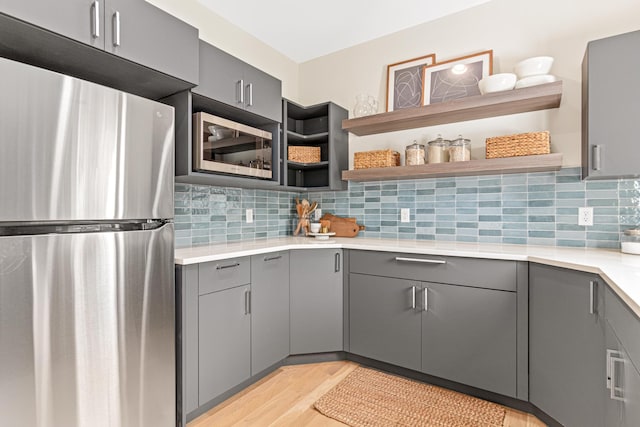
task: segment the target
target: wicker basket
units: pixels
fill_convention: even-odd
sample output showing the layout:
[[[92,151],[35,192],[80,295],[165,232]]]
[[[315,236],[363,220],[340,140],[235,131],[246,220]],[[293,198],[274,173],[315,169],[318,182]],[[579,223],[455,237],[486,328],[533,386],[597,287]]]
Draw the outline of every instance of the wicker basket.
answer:
[[[288,146],[288,160],[295,162],[304,163],[317,163],[321,161],[321,148],[312,146]]]
[[[486,141],[486,159],[533,155],[550,154],[549,131],[535,132],[487,138]]]
[[[378,168],[400,166],[400,153],[388,149],[386,150],[378,150],[363,152],[358,152],[354,153],[354,169],[359,169]]]

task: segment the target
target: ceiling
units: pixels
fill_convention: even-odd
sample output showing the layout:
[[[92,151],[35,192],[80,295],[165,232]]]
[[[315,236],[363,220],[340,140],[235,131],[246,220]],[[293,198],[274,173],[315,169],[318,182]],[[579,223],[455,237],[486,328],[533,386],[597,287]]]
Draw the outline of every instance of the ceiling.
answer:
[[[331,0],[316,1],[293,0],[197,0],[212,11],[239,27],[296,62],[300,63],[432,20],[484,3],[491,0]]]

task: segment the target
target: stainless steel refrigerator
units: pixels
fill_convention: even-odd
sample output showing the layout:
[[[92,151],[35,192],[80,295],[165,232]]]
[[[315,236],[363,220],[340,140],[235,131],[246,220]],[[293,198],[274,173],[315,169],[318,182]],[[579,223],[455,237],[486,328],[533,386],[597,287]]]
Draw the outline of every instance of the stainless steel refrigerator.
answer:
[[[112,427],[175,426],[175,369],[173,241],[174,108],[81,80],[0,58],[0,426],[45,427],[107,426]]]

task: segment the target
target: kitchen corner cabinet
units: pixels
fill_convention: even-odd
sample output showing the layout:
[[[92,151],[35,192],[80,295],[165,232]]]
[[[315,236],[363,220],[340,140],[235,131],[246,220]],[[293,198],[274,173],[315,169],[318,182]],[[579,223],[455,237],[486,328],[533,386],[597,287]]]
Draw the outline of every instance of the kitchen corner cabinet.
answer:
[[[341,249],[316,249],[312,250],[290,250],[290,351],[292,355],[343,351],[343,254]]]
[[[582,175],[584,179],[607,179],[640,176],[640,165],[637,156],[629,155],[638,149],[634,138],[638,133],[638,117],[640,117],[640,82],[635,73],[628,71],[640,69],[640,57],[637,53],[640,42],[640,30],[594,41],[588,43],[582,65]]]
[[[192,84],[198,84],[198,30],[143,0],[107,0],[103,1],[67,0],[52,2],[32,0],[0,0],[0,9],[2,13],[79,42],[111,53],[115,55]],[[70,63],[79,59],[75,57],[69,59]]]
[[[640,320],[608,287],[605,292],[605,315],[606,319],[605,332],[605,353],[606,363],[604,369],[606,373],[605,408],[605,421],[603,425],[617,427],[630,427],[637,426],[640,422]]]
[[[607,425],[604,421],[604,373],[605,361],[604,342],[604,288],[592,274],[531,263],[529,269],[529,333],[530,345],[529,368],[530,402],[564,426],[597,427]]]
[[[282,96],[281,81],[219,49],[203,41],[199,41],[200,77],[199,85],[192,89],[194,93],[214,100],[233,108],[262,117],[275,122],[282,122],[281,100]]]
[[[347,182],[342,180],[341,175],[342,171],[348,168],[348,135],[341,127],[341,122],[349,116],[347,110],[333,103],[329,102],[305,107],[288,100],[284,99],[283,104],[283,167],[282,177],[284,187],[294,187],[307,191],[347,190]],[[315,147],[320,149],[320,161],[312,163],[301,163],[288,158],[289,147],[306,147]]]
[[[517,262],[363,251],[350,251],[349,302],[350,352],[360,355],[508,396],[518,397],[517,316]],[[526,356],[519,362],[526,363]]]
[[[251,322],[251,374],[256,375],[289,356],[289,253],[285,251],[252,256],[251,261],[251,298],[250,302]]]

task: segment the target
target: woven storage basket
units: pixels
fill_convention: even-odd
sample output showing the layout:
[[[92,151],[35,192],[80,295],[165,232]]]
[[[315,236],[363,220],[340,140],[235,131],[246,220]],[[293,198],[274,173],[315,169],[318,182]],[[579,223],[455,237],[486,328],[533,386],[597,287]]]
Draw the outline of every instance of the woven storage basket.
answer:
[[[400,153],[388,149],[386,150],[378,150],[363,152],[358,152],[354,153],[354,169],[380,168],[385,167],[392,167],[400,165]]]
[[[495,137],[486,138],[486,159],[533,155],[550,154],[549,131],[534,132]]]
[[[317,163],[321,161],[321,147],[305,146],[288,146],[288,160],[301,163]]]

